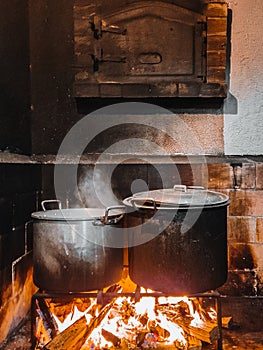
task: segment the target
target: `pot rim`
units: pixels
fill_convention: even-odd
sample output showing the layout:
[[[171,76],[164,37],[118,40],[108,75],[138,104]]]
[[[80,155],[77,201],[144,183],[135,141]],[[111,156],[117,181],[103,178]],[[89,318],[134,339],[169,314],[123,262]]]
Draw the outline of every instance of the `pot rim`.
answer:
[[[123,202],[126,206],[131,207],[138,209],[159,209],[163,210],[188,209],[212,208],[216,207],[229,205],[230,203],[229,197],[225,194],[218,192],[214,191],[206,190],[202,187],[193,187],[195,186],[188,187],[184,185],[175,185],[174,188],[153,190],[146,192],[140,192],[136,193],[132,196],[124,199]]]
[[[108,220],[124,214],[124,206],[113,206],[115,207],[101,208],[78,208],[54,209],[50,210],[33,212],[30,216],[34,219],[40,220],[55,221],[86,221],[103,220],[106,216]]]

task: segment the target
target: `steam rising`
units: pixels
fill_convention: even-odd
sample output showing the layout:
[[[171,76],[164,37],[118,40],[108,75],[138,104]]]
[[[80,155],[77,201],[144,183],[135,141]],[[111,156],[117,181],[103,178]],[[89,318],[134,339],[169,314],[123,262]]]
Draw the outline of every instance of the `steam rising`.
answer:
[[[101,165],[101,166],[90,167],[86,166],[81,166],[80,170],[78,182],[78,194],[81,199],[82,203],[84,207],[95,208],[103,208],[115,205],[119,205],[120,201],[114,195],[111,181],[111,177],[112,167],[108,165],[106,166]]]

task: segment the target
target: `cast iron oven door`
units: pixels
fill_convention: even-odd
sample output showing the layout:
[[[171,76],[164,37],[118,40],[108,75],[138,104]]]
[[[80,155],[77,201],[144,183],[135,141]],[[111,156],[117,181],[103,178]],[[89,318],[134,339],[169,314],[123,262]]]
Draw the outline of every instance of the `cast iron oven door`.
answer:
[[[205,52],[206,38],[206,17],[199,13],[176,5],[170,2],[154,1],[144,1],[116,6],[113,1],[112,7],[107,9],[103,6],[83,6],[75,10],[77,18],[75,22],[75,53],[77,61],[77,71],[75,75],[75,96],[84,97],[166,97],[182,95],[202,95],[202,87],[206,77],[206,56]],[[189,82],[191,86],[191,92],[189,92]],[[87,19],[84,23],[83,16]]]

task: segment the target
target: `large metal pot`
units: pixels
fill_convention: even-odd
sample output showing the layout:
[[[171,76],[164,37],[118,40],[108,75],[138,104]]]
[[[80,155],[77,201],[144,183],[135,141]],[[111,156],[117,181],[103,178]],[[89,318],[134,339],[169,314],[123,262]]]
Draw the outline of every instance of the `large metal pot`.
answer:
[[[105,209],[93,208],[85,208],[61,209],[61,205],[56,210],[46,210],[45,206],[48,201],[44,201],[42,204],[44,211],[35,212],[31,215],[34,219],[33,228],[33,252],[34,282],[40,289],[45,290],[61,292],[83,292],[103,288],[119,281],[121,278],[123,263],[123,258],[121,220],[123,216],[123,207],[116,206]]]
[[[129,270],[131,279],[139,285],[159,291],[181,295],[197,293],[215,289],[222,285],[226,281],[227,275],[227,207],[229,203],[228,196],[220,193],[205,190],[198,187],[186,188],[186,186],[175,186],[174,188],[140,193],[125,199],[124,203],[128,208],[130,212],[127,216],[127,225],[129,229]]]

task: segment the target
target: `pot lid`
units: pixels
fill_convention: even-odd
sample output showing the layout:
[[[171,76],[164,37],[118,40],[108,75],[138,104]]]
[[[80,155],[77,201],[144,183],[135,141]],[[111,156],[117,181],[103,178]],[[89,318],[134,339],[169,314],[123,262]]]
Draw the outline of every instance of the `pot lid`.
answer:
[[[35,212],[31,214],[32,218],[36,219],[56,221],[84,221],[97,219],[101,220],[107,216],[107,218],[111,218],[116,216],[123,215],[124,211],[119,207],[114,208],[112,207],[107,208],[80,208],[58,209],[42,211]]]
[[[203,187],[179,185],[175,185],[173,188],[167,189],[161,189],[143,192],[136,193],[131,197],[125,199],[123,203],[129,206],[134,206],[142,208],[151,208],[156,206],[169,207],[202,207],[215,206],[225,204],[229,204],[229,197],[222,193],[206,190]]]

